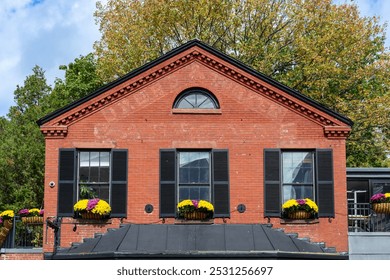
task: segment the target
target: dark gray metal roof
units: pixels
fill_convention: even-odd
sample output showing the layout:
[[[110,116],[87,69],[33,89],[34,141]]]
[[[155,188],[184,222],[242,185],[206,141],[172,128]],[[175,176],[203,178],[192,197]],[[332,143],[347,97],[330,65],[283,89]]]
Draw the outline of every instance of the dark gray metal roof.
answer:
[[[347,254],[337,253],[333,250],[321,245],[298,239],[293,235],[286,234],[282,231],[273,229],[267,225],[255,224],[223,224],[201,225],[187,224],[183,225],[153,224],[124,224],[118,229],[108,231],[106,234],[85,240],[84,243],[74,245],[69,248],[60,249],[49,258],[53,259],[110,259],[153,258],[242,258],[289,259],[348,259]]]

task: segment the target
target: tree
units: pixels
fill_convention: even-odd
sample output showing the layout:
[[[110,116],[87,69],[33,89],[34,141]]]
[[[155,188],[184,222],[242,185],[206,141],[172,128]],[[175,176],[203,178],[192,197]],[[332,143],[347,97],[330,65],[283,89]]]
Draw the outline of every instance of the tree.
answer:
[[[65,71],[65,80],[56,78],[54,90],[47,84],[44,72],[38,65],[32,69],[32,74],[26,77],[23,86],[17,86],[14,95],[16,106],[11,107],[6,118],[0,118],[0,209],[10,208],[16,211],[23,208],[41,207],[43,199],[45,149],[44,138],[35,121],[51,112],[87,95],[99,87],[102,83],[96,73],[96,62],[91,54],[76,59],[67,66],[63,66],[59,68]]]
[[[22,208],[33,207],[41,207],[43,200],[44,156],[44,142],[43,137],[35,122],[46,113],[40,103],[50,94],[51,88],[47,85],[43,70],[39,66],[34,66],[32,74],[25,79],[23,86],[17,86],[14,95],[16,106],[11,107],[7,116],[8,119],[2,118],[0,126],[0,170],[1,206],[5,208],[11,208],[16,211]]]
[[[91,93],[104,84],[97,74],[96,69],[96,60],[92,54],[88,54],[88,55],[77,58],[66,66],[60,66],[60,69],[65,71],[65,78],[64,80],[57,78],[55,81],[55,86],[47,101],[46,102],[51,106],[52,110],[60,108]]]
[[[335,110],[351,118],[355,123],[352,134],[347,143],[348,166],[390,166],[386,154],[390,149],[390,123],[383,120],[389,119],[389,54],[384,47],[385,27],[380,25],[375,17],[360,17],[357,6],[352,4],[334,5],[331,0],[315,0],[311,1],[299,0],[222,0],[218,1],[200,0],[146,0],[142,1],[128,0],[109,0],[105,6],[98,2],[95,16],[102,34],[101,40],[95,43],[95,52],[98,58],[97,72],[105,82],[115,79],[187,41],[196,38],[236,58],[269,76],[293,88]]]

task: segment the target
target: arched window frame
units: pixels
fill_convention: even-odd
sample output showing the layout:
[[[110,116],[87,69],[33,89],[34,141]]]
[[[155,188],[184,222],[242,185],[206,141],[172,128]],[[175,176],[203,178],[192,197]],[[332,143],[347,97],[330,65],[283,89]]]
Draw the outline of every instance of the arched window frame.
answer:
[[[200,88],[192,88],[186,90],[182,92],[177,96],[173,105],[173,109],[186,110],[216,110],[220,109],[219,103],[215,96],[210,92],[204,89]],[[204,103],[206,101],[202,101],[201,104],[197,104],[197,100],[198,96],[197,95],[201,95],[206,97],[213,105],[213,108],[204,108],[198,106]],[[192,108],[183,108],[179,107],[180,103],[185,99],[190,105],[196,105]],[[192,95],[196,95],[195,99],[196,104],[191,104],[186,98],[187,98]]]

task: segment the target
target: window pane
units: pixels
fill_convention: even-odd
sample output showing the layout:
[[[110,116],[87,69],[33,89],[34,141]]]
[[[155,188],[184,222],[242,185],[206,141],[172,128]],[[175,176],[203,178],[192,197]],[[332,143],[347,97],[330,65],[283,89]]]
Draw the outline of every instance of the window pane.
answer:
[[[186,187],[181,186],[180,188],[179,186],[179,193],[178,202],[179,202],[185,199],[198,200],[205,200],[210,201],[210,188],[207,186],[194,187],[190,187],[184,186]]]
[[[190,183],[190,169],[188,168],[180,168],[179,181],[179,183],[184,184]]]
[[[96,191],[93,187],[93,186],[83,183],[79,185],[79,199],[89,199],[96,198],[98,197],[98,193]]]
[[[187,101],[188,100],[183,99],[178,103],[177,108],[186,109],[190,109],[194,107]]]
[[[210,162],[209,158],[210,156],[209,152],[180,152],[179,161],[179,183],[182,184],[190,183],[194,184],[205,183],[209,183],[210,181],[209,170],[210,166]]]
[[[99,154],[99,152],[91,152],[90,155],[90,166],[98,167],[100,163]]]
[[[313,158],[312,153],[308,152],[284,152],[283,155],[283,183],[313,183]]]
[[[80,167],[89,167],[89,152],[80,152]]]
[[[190,188],[190,199],[195,200],[199,200],[200,196],[199,188],[197,187],[194,187]]]
[[[188,95],[184,98],[188,103],[192,105],[192,107],[196,107],[196,96],[195,94],[191,94],[189,95]]]
[[[109,167],[104,167],[100,168],[100,175],[99,182],[109,182]]]
[[[299,186],[293,185],[295,186],[289,185],[284,185],[283,188],[283,203],[290,199],[300,199],[309,198],[313,200],[314,200],[314,197],[313,186],[307,186],[297,185]]]
[[[99,167],[91,167],[90,170],[90,175],[89,182],[98,182],[99,176]]]
[[[211,109],[216,108],[215,104],[209,99],[206,100],[206,101],[202,103],[202,105],[198,108]]]
[[[194,167],[189,170],[190,172],[190,179],[188,183],[199,183],[200,181],[199,175],[200,176],[199,172],[199,168],[195,167]]]
[[[180,187],[179,190],[179,202],[183,200],[191,198],[190,197],[190,195],[189,188],[184,187]]]
[[[82,182],[89,182],[89,167],[80,167],[79,174],[79,181]]]
[[[390,192],[390,182],[376,182],[372,184],[373,186],[373,194],[381,193],[385,193]]]
[[[107,185],[97,185],[99,186],[94,186],[94,189],[97,194],[97,197],[104,200],[108,202],[109,200],[109,186]]]
[[[200,168],[199,171],[199,183],[208,183],[210,182],[209,169],[210,168]]]
[[[109,152],[100,152],[100,166],[103,167],[108,167],[109,165],[110,158],[109,157]]]
[[[196,102],[197,107],[199,107],[200,108],[205,101],[208,100],[208,97],[202,94],[197,94],[197,104]]]
[[[208,201],[210,201],[210,189],[207,187],[201,187],[200,190],[200,199]]]

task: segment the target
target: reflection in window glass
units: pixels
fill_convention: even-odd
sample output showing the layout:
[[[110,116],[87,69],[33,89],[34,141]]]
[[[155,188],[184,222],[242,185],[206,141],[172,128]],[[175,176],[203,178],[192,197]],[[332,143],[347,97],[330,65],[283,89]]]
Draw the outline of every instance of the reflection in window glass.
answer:
[[[109,187],[110,159],[110,152],[104,151],[80,151],[79,154],[78,186],[78,199],[83,199],[100,198],[105,200],[109,203]]]
[[[179,188],[178,194],[179,192],[178,200],[180,201],[184,199],[195,199],[197,200],[202,199],[210,201],[210,152],[198,151],[193,152],[179,152],[179,166],[178,170]]]
[[[315,196],[314,191],[314,156],[312,152],[282,152],[282,174],[283,186],[282,190],[283,196],[283,203],[290,199],[300,199],[309,198],[313,200]]]

